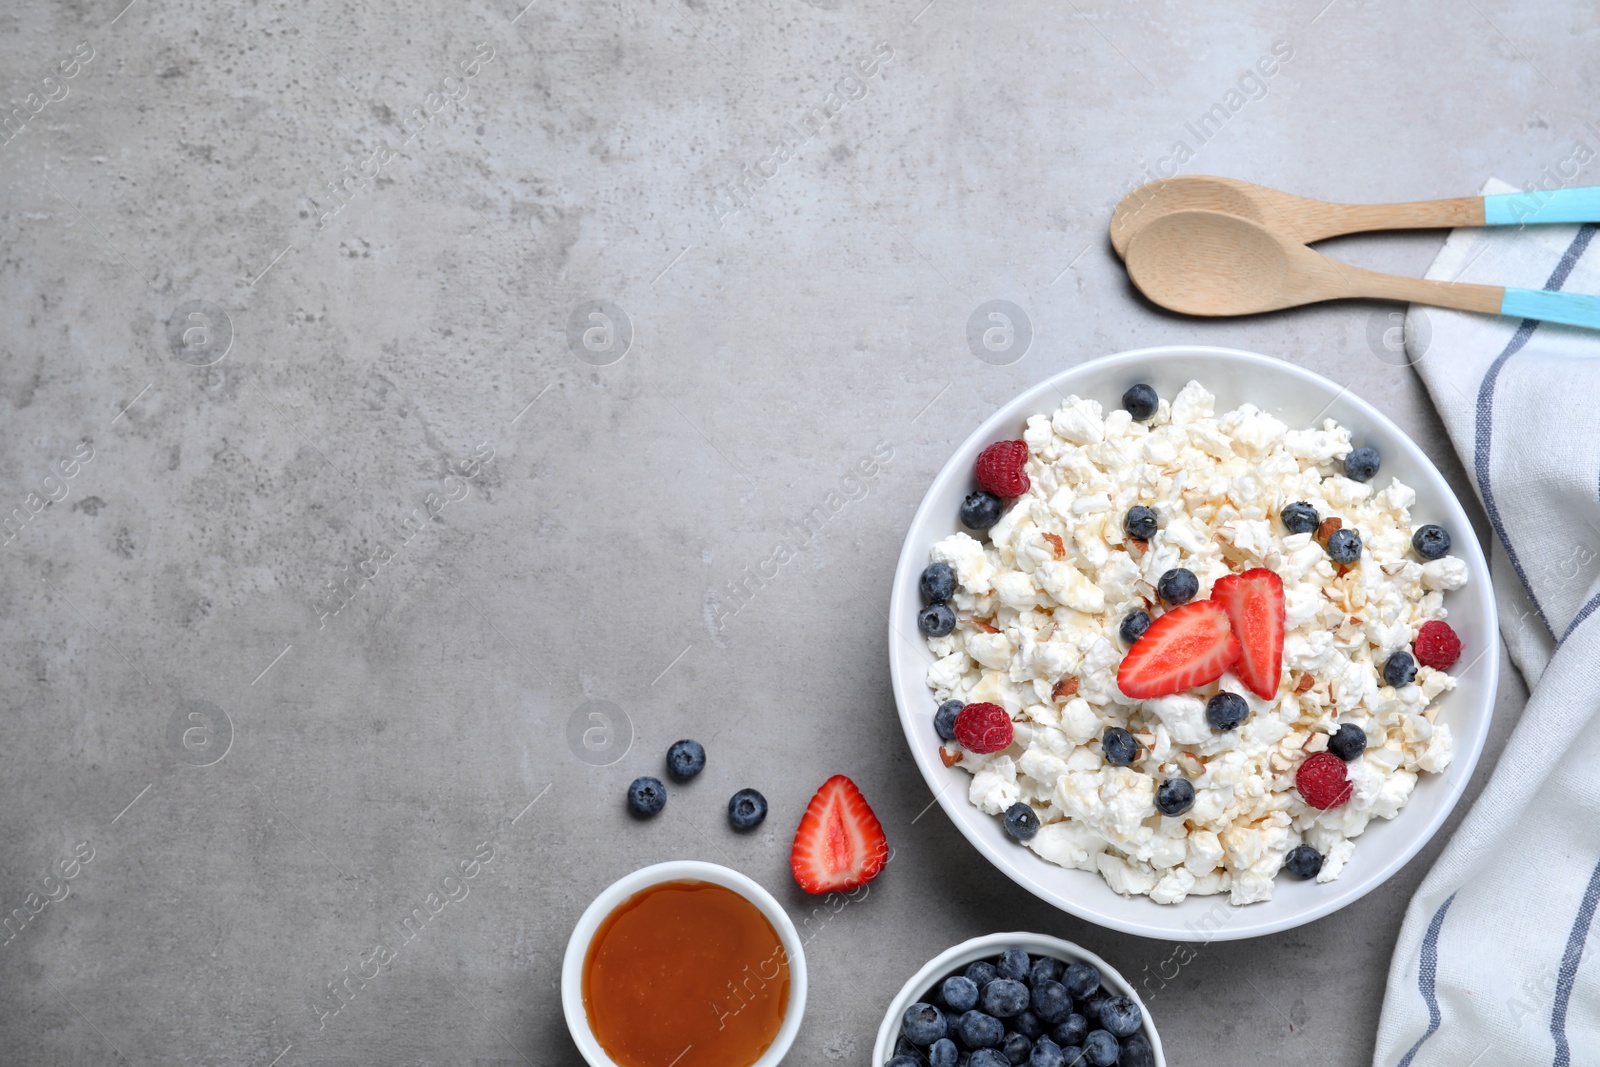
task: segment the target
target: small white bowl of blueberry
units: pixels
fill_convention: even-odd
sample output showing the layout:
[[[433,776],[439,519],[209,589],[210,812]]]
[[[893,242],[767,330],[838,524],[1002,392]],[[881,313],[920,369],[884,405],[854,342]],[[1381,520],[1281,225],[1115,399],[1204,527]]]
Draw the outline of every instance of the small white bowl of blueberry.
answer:
[[[975,938],[944,951],[910,979],[891,1003],[877,1036],[872,1063],[876,1067],[1166,1067],[1161,1041],[1135,989],[1099,957],[1065,940],[1032,933],[1001,933]]]

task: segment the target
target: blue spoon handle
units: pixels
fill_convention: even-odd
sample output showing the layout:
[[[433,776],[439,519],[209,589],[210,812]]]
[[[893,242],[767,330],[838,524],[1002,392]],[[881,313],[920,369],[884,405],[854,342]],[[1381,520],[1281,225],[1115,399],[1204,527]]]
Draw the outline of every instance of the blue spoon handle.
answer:
[[[1489,195],[1483,198],[1485,225],[1507,225],[1600,222],[1600,186],[1583,187]]]
[[[1501,315],[1600,329],[1600,296],[1573,293],[1506,287],[1500,311]]]

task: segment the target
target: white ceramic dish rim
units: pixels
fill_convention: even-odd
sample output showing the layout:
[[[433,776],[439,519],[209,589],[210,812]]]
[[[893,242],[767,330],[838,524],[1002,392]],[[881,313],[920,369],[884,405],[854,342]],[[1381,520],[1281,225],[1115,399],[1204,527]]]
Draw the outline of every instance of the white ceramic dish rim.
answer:
[[[1261,354],[1219,347],[1178,345],[1133,350],[1084,362],[1042,381],[1006,403],[967,437],[934,479],[909,526],[897,565],[891,594],[889,636],[892,685],[902,725],[915,760],[936,799],[964,836],[994,865],[1024,888],[1063,910],[1097,924],[1141,936],[1186,941],[1236,940],[1293,929],[1339,910],[1382,884],[1420,851],[1449,816],[1471,776],[1488,733],[1498,681],[1500,636],[1488,566],[1466,513],[1431,460],[1397,425],[1348,389],[1299,366]],[[1224,895],[1165,905],[1117,896],[1097,873],[1061,869],[993,835],[998,821],[973,807],[939,760],[931,729],[932,697],[925,684],[926,647],[912,620],[920,598],[916,586],[932,542],[958,528],[953,515],[934,514],[935,501],[955,479],[970,485],[971,464],[980,448],[993,440],[1017,436],[1027,414],[1052,412],[1080,379],[1123,371],[1129,385],[1163,364],[1201,362],[1226,363],[1279,378],[1332,398],[1317,419],[1330,415],[1417,470],[1407,481],[1419,493],[1415,512],[1458,533],[1451,553],[1466,561],[1470,583],[1447,598],[1458,631],[1463,618],[1473,620],[1479,655],[1457,679],[1475,683],[1474,700],[1460,688],[1449,695],[1455,744],[1452,766],[1442,775],[1423,775],[1417,787],[1447,791],[1424,825],[1410,804],[1388,825],[1378,820],[1357,842],[1356,857],[1339,881],[1315,885],[1319,896],[1300,910],[1270,919],[1252,918],[1251,910],[1269,905],[1231,906]],[[1380,849],[1373,832],[1407,826],[1410,836],[1384,836],[1381,861],[1375,869],[1364,869]],[[1063,874],[1073,876],[1070,893],[1044,883]],[[1207,384],[1205,371],[1182,372]],[[1142,908],[1134,917],[1126,916],[1130,902]],[[1116,399],[1097,396],[1108,408]]]
[[[1102,974],[1102,985],[1131,998],[1139,1005],[1145,1021],[1144,1032],[1150,1040],[1156,1067],[1166,1067],[1162,1043],[1153,1019],[1137,992],[1118,972],[1097,955],[1071,942],[1047,935],[1015,932],[983,935],[951,947],[933,958],[909,979],[891,1002],[876,1038],[872,1067],[883,1067],[891,1057],[904,1012],[931,988],[936,980],[975,961],[996,955],[1009,947],[1020,947],[1032,954],[1047,955],[1070,962],[1084,962],[1096,966]]]
[[[735,870],[717,864],[694,860],[675,860],[647,866],[622,877],[599,893],[577,921],[565,951],[562,970],[562,1003],[567,1026],[581,1054],[591,1067],[617,1067],[592,1034],[582,996],[582,975],[588,948],[600,924],[624,901],[650,886],[673,881],[702,881],[732,889],[756,906],[774,926],[789,960],[790,992],[784,1019],[772,1043],[751,1067],[776,1067],[787,1054],[800,1028],[807,998],[807,973],[802,945],[793,922],[775,898],[751,878]]]

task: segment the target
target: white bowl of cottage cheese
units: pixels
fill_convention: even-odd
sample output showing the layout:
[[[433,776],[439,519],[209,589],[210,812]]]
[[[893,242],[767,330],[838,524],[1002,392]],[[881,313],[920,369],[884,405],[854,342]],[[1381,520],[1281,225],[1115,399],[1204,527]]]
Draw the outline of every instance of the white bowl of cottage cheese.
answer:
[[[1410,860],[1446,819],[1470,777],[1488,731],[1498,677],[1499,640],[1488,568],[1466,515],[1433,463],[1399,428],[1345,388],[1287,362],[1237,350],[1176,346],[1135,351],[1087,362],[1039,384],[994,413],[956,452],[933,482],[906,535],[891,594],[890,655],[895,699],[912,754],[939,803],[970,842],[1011,879],[1066,911],[1116,930],[1175,940],[1237,939],[1288,929],[1333,912],[1372,890]],[[1008,482],[998,521],[982,530],[962,525],[980,452],[1003,440],[1027,478]],[[1123,406],[1127,389],[1149,384],[1160,401],[1143,419]],[[931,562],[949,567],[933,613],[921,579]],[[1451,535],[1442,551],[1434,527]]]

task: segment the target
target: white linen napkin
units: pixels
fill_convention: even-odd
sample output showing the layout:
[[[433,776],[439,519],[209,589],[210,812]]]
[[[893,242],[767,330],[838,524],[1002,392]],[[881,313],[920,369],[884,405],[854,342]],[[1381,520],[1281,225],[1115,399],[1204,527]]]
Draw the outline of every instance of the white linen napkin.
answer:
[[[1507,649],[1532,691],[1529,702],[1486,786],[1411,901],[1391,966],[1374,1056],[1375,1067],[1444,1067],[1595,1062],[1600,1055],[1600,958],[1600,927],[1592,923],[1600,893],[1600,617],[1600,429],[1600,332],[1413,306],[1407,319],[1407,351],[1436,405],[1494,527],[1491,566]],[[1454,230],[1426,277],[1600,294],[1600,243],[1591,249],[1594,224]],[[1483,192],[1512,192],[1512,187],[1491,180]]]

